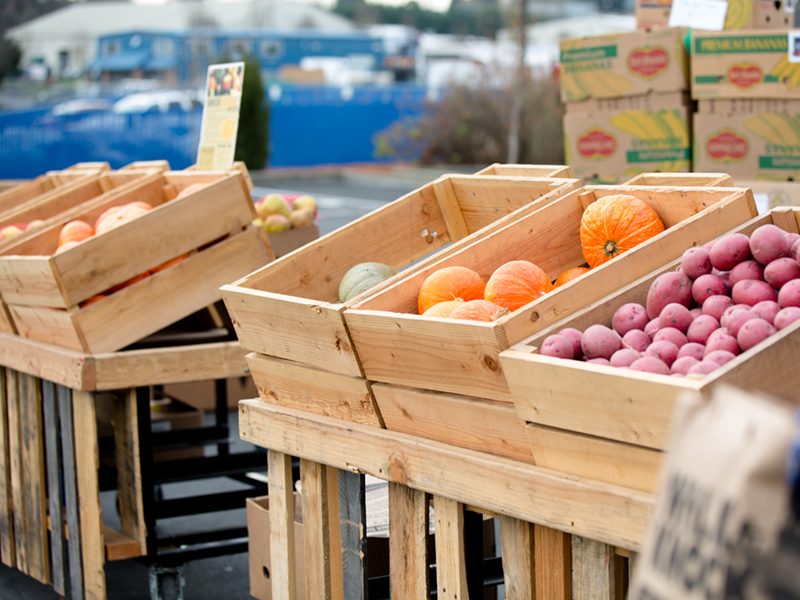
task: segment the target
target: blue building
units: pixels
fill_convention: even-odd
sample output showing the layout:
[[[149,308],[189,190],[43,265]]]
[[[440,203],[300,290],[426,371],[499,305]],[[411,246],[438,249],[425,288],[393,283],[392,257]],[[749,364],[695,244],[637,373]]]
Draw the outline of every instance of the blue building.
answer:
[[[276,77],[283,66],[299,65],[304,58],[321,57],[357,58],[362,63],[366,60],[376,71],[383,64],[384,48],[380,38],[357,32],[329,32],[314,30],[283,31],[263,29],[241,30],[226,30],[198,28],[182,32],[165,32],[137,31],[98,37],[97,57],[86,69],[90,76],[110,82],[122,78],[145,78],[160,79],[171,84],[186,84],[195,85],[204,80],[207,66],[215,63],[240,60],[250,56],[256,57],[261,65],[262,77]]]

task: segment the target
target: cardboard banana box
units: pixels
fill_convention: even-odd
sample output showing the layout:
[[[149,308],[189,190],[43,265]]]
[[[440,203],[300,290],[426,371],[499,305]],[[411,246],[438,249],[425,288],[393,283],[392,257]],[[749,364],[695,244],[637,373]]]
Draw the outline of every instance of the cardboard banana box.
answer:
[[[728,8],[724,25],[724,30],[737,30],[755,28],[761,29],[770,28],[790,28],[793,24],[794,13],[786,10],[793,11],[794,2],[781,2],[758,0],[728,0]],[[636,0],[636,10],[637,28],[644,29],[668,26],[673,0]]]
[[[800,99],[800,63],[789,63],[789,29],[771,31],[747,30],[736,32],[712,32],[693,30],[691,38],[692,97],[698,100],[708,98],[747,98]]]
[[[563,102],[572,102],[595,98],[611,98],[643,95],[652,92],[674,92],[688,89],[688,58],[684,40],[686,28],[669,28],[649,31],[639,31],[617,34],[562,40],[560,44],[560,71],[561,97]]]
[[[591,101],[568,105],[568,111],[564,118],[565,149],[567,161],[571,166],[576,177],[604,183],[617,183],[643,172],[685,172],[691,169],[690,125],[688,99],[683,93],[672,93],[613,100]]]

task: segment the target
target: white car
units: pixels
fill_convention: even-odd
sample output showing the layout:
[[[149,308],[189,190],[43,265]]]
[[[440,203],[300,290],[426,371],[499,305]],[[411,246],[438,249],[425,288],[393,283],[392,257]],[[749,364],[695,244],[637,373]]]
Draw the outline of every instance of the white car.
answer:
[[[177,110],[190,111],[202,105],[196,100],[196,94],[191,91],[169,90],[156,90],[147,92],[130,94],[117,101],[111,108],[112,112],[121,113],[167,112],[171,110]]]

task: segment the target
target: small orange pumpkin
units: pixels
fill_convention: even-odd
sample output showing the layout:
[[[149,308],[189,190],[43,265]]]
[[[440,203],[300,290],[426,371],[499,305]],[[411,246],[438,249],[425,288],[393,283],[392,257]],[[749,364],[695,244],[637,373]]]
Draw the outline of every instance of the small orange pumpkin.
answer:
[[[485,300],[473,300],[464,303],[451,312],[450,318],[455,319],[470,320],[484,322],[491,322],[493,317],[502,311],[507,312],[502,306]]]
[[[496,269],[487,283],[484,296],[485,299],[506,308],[511,312],[555,289],[544,271],[530,261],[509,261]]]
[[[432,306],[441,302],[454,300],[458,298],[467,301],[478,299],[483,299],[484,295],[485,284],[479,275],[474,271],[465,267],[455,266],[440,269],[429,275],[422,284],[418,298],[418,314],[422,315]]]
[[[633,196],[619,194],[604,197],[590,204],[584,212],[581,220],[580,237],[584,257],[591,268],[597,267],[618,255],[640,244],[665,230],[664,225],[654,210],[646,203]]]
[[[96,231],[87,223],[80,220],[74,220],[65,224],[62,228],[59,235],[58,245],[59,247],[69,242],[80,242],[94,235]]]
[[[558,277],[554,283],[554,288],[557,288],[576,279],[591,269],[584,267],[574,267],[576,268],[569,269],[565,271]]]
[[[457,298],[458,299],[438,303],[429,308],[425,311],[423,316],[430,316],[444,318],[448,318],[456,308],[464,304],[464,300]]]

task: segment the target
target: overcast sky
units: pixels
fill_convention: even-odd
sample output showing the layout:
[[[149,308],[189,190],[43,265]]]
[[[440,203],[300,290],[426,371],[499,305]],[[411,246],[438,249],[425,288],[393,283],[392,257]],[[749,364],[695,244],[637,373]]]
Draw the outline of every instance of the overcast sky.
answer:
[[[451,0],[416,0],[420,6],[431,10],[446,11],[449,7]],[[331,7],[335,2],[335,0],[295,0],[295,1],[321,5],[324,7]],[[382,0],[379,4],[396,5],[405,5],[409,0]],[[133,0],[134,3],[143,4],[160,4],[170,0]],[[225,1],[243,1],[241,0],[222,0]]]

